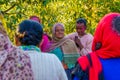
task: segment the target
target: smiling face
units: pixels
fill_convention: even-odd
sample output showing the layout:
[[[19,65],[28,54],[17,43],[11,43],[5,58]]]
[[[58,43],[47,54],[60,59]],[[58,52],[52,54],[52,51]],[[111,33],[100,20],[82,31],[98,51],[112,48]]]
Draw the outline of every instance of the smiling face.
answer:
[[[59,39],[62,39],[64,36],[64,28],[61,26],[56,26],[55,29],[55,37]]]
[[[85,34],[86,26],[85,27],[84,23],[76,23],[76,30],[79,36],[83,36]]]

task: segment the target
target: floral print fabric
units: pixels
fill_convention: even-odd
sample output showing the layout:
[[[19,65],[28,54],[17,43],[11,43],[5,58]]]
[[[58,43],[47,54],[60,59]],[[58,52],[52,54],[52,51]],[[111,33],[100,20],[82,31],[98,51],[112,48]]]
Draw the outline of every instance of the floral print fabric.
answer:
[[[20,49],[15,47],[16,46],[13,46],[9,39],[7,35],[2,35],[4,34],[0,33],[0,80],[31,80],[35,79],[33,77],[33,72],[32,72],[30,59],[27,54],[26,54],[21,50]]]

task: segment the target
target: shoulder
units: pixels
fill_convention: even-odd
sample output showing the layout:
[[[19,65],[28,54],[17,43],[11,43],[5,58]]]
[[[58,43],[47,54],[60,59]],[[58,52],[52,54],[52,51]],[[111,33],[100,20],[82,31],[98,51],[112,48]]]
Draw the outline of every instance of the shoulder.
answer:
[[[69,34],[66,36],[70,36],[77,35],[77,32],[74,32]]]
[[[74,33],[71,33],[65,36],[68,38],[73,39],[74,39],[74,37],[78,35],[77,32],[72,32]]]
[[[44,56],[52,58],[56,58],[56,56],[54,54],[46,53],[41,52],[41,56]]]
[[[86,36],[93,37],[93,35],[89,33],[87,33]]]
[[[89,33],[84,36],[84,37],[89,40],[93,40],[93,35]]]
[[[66,43],[74,44],[74,41],[68,38],[67,38],[65,42]]]
[[[48,37],[45,33],[43,36],[43,39],[48,39]]]
[[[16,53],[13,53],[19,57],[28,57],[28,54],[24,51],[17,47],[16,47],[16,51],[15,51]],[[16,54],[16,53],[18,53]]]
[[[31,58],[35,58],[39,60],[40,60],[44,61],[42,60],[49,61],[53,61],[57,60],[57,57],[53,54],[40,52],[34,52],[30,51],[32,52],[29,51],[28,53]]]

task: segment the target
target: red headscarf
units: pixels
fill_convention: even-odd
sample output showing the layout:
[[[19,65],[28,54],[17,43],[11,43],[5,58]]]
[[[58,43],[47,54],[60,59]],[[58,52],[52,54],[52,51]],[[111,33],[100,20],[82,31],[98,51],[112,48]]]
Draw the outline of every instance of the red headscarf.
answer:
[[[92,51],[89,55],[89,59],[88,56],[84,56],[78,59],[78,62],[83,70],[86,71],[84,70],[88,69],[89,79],[90,80],[100,80],[102,71],[102,66],[98,57],[106,59],[107,58],[115,58],[120,57],[120,35],[118,35],[118,34],[113,28],[113,22],[115,17],[120,16],[120,14],[118,13],[112,13],[105,15],[100,21],[98,25],[95,33],[93,42],[92,47],[93,53]],[[101,49],[95,50],[96,45],[98,42],[102,44],[100,48]]]

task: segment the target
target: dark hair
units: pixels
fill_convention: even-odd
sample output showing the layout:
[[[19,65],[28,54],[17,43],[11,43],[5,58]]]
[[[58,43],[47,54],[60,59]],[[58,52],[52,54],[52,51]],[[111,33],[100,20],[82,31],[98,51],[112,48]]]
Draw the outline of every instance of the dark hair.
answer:
[[[120,34],[120,16],[118,16],[114,18],[113,21],[113,29]]]
[[[19,41],[20,41],[22,45],[35,45],[35,46],[39,44],[42,39],[43,31],[41,24],[35,21],[31,20],[25,20],[23,21],[19,24],[18,31],[19,36],[18,34]],[[22,35],[22,36],[19,35],[23,34]]]
[[[86,23],[87,25],[87,20],[84,18],[80,18],[75,22],[78,23],[85,23],[83,24],[87,27]]]

